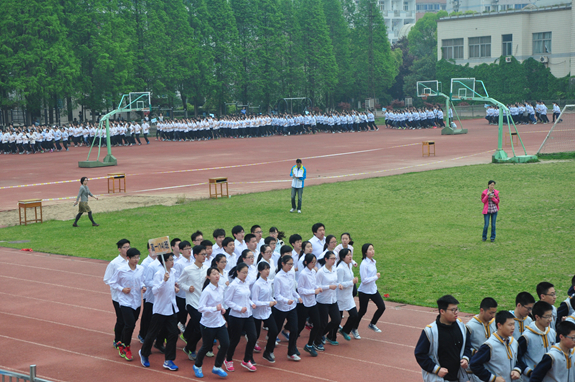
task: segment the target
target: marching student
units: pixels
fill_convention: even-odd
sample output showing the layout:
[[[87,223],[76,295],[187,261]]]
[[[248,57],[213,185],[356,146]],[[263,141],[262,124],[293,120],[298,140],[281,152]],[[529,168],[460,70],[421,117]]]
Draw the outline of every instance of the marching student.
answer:
[[[335,249],[337,245],[337,240],[335,236],[333,235],[329,235],[325,237],[325,241],[324,248],[322,252],[318,257],[317,255],[318,263],[319,263],[318,268],[322,266],[323,266],[324,261],[322,260],[327,252],[334,252]]]
[[[253,315],[256,331],[256,339],[258,339],[261,331],[262,324],[268,328],[267,340],[263,356],[264,359],[271,363],[275,363],[275,357],[274,352],[275,346],[275,342],[278,332],[271,308],[277,304],[273,297],[272,285],[272,281],[269,277],[271,274],[271,268],[269,262],[261,260],[258,264],[258,278],[252,287],[251,298],[256,306],[253,310]],[[254,350],[258,348],[256,340],[256,346]]]
[[[575,312],[575,296],[568,298],[562,302],[561,302],[560,306],[557,310],[557,324],[564,321],[565,318],[574,314]]]
[[[557,333],[560,340],[558,344],[551,347],[548,353],[544,355],[542,359],[533,370],[530,377],[530,382],[571,382],[575,381],[575,369],[573,366],[575,363],[575,354],[573,350],[575,346],[575,324],[571,322],[559,322],[557,326]]]
[[[318,335],[321,324],[318,307],[316,299],[316,295],[322,292],[322,288],[318,287],[317,283],[315,267],[316,259],[314,255],[310,253],[303,256],[302,269],[299,276],[297,290],[302,300],[297,306],[298,324],[298,336],[300,335],[305,326],[308,317],[313,325],[310,333],[308,341],[303,350],[309,353],[312,357],[316,357],[317,353],[314,342]]]
[[[236,266],[239,255],[236,255],[235,250],[235,244],[234,239],[230,237],[226,237],[222,242],[224,253],[227,259],[226,270],[229,274],[229,272],[232,268]]]
[[[341,321],[341,316],[337,302],[337,294],[336,289],[342,290],[343,286],[338,283],[338,278],[335,264],[336,258],[334,253],[328,250],[323,257],[324,262],[324,266],[317,271],[316,278],[317,285],[322,291],[316,296],[320,318],[320,330],[315,340],[315,344],[316,350],[323,351],[323,340],[322,336],[326,336],[327,342],[332,345],[339,345],[336,339],[337,330]],[[328,314],[330,319],[328,322]]]
[[[497,331],[497,329],[494,318],[497,311],[497,303],[492,297],[485,297],[480,304],[480,312],[467,322],[466,326],[470,334],[470,339],[472,355],[475,354],[482,344],[491,337],[491,335]]]
[[[377,309],[368,327],[369,328],[378,333],[382,331],[375,325],[385,310],[385,304],[377,288],[376,281],[380,278],[381,274],[377,272],[376,261],[374,258],[375,251],[373,246],[371,243],[367,243],[362,246],[362,262],[360,266],[360,271],[361,283],[358,289],[358,293],[360,309],[359,309],[357,322],[354,326],[352,333],[356,339],[360,338],[357,331],[359,323],[367,311],[369,300],[373,301],[376,305]]]
[[[352,329],[356,323],[358,316],[357,310],[353,296],[354,286],[358,283],[358,278],[354,276],[352,268],[352,251],[348,248],[344,248],[339,251],[339,260],[337,264],[337,278],[338,282],[343,288],[337,291],[337,303],[341,316],[343,316],[343,312],[347,311],[349,315],[345,325],[338,331],[348,342],[350,339],[350,334]],[[335,332],[333,336],[335,339]]]
[[[222,368],[223,363],[229,346],[229,338],[228,333],[223,316],[225,313],[225,308],[223,307],[224,293],[223,289],[219,282],[220,277],[220,273],[217,268],[211,267],[207,270],[207,275],[200,298],[198,305],[198,310],[201,314],[200,324],[203,341],[202,346],[198,352],[193,368],[196,378],[203,378],[202,366],[204,357],[211,349],[215,338],[219,341],[220,346],[212,369],[212,373],[224,378],[228,375]]]
[[[346,232],[341,234],[340,238],[341,242],[341,244],[337,245],[333,251],[336,255],[336,256],[340,256],[339,255],[340,250],[346,248],[350,250],[352,257],[352,262],[351,262],[354,267],[357,267],[358,265],[353,259],[353,255],[354,251],[353,244],[354,243],[349,233]],[[357,291],[355,289],[354,291],[354,298]]]
[[[133,360],[131,349],[131,340],[135,325],[139,317],[142,297],[142,291],[145,292],[146,288],[143,279],[143,274],[144,268],[138,264],[140,257],[140,252],[135,248],[130,248],[126,254],[128,261],[127,266],[123,266],[116,270],[109,282],[110,287],[116,290],[119,294],[118,300],[124,323],[124,327],[121,334],[122,341],[119,347],[119,355],[129,361]]]
[[[174,268],[177,272],[177,278],[181,277],[184,268],[194,263],[194,259],[191,255],[191,246],[190,242],[186,241],[182,241],[178,244],[181,255],[180,258],[175,261]],[[186,308],[186,292],[184,288],[180,288],[180,291],[176,295],[176,301],[179,309],[178,316],[178,326],[180,333],[184,334],[188,314]],[[182,339],[185,338],[181,335]]]
[[[245,332],[247,336],[247,342],[244,355],[244,359],[241,366],[254,373],[257,369],[253,364],[253,352],[256,341],[256,330],[252,310],[257,306],[251,299],[250,285],[247,281],[248,275],[248,265],[241,261],[237,266],[232,269],[230,273],[230,278],[232,281],[225,292],[224,299],[225,303],[230,309],[228,320],[228,331],[230,339],[230,343],[224,363],[226,370],[231,372],[235,371],[233,364],[233,356],[236,348],[239,343],[242,332]]]
[[[225,230],[223,229],[215,229],[213,233],[214,243],[213,248],[213,252],[212,256],[214,256],[220,253],[224,253],[222,243],[225,238]]]
[[[205,282],[206,272],[208,266],[205,262],[206,251],[204,246],[199,245],[193,247],[193,252],[194,262],[184,268],[179,276],[178,285],[185,291],[186,309],[190,317],[188,324],[185,328],[183,335],[186,345],[183,350],[191,361],[196,359],[196,348],[197,344],[201,338],[200,322],[201,318],[201,314],[198,310],[198,306],[202,291],[203,283]]]
[[[244,249],[248,249],[244,239],[245,235],[245,234],[244,230],[242,226],[237,225],[232,228],[232,234],[235,238],[234,243],[234,252],[236,256],[236,258],[239,258],[241,254]],[[229,262],[229,258],[228,261],[228,265],[230,270],[234,265],[235,267],[235,262],[234,264],[230,266]]]
[[[533,308],[533,315],[535,319],[525,330],[522,335],[518,340],[518,356],[517,365],[520,369],[525,377],[529,378],[535,366],[540,362],[542,358],[551,348],[555,343],[556,333],[550,326],[552,319],[552,306],[548,303],[544,301],[538,301]]]
[[[518,346],[517,342],[513,337],[515,326],[513,314],[508,311],[500,311],[495,315],[495,320],[497,327],[497,332],[492,335],[479,349],[472,358],[469,365],[472,371],[481,381],[490,382],[510,382],[513,380],[518,380],[521,376],[520,368],[516,367]]]
[[[292,257],[294,261],[294,266],[293,270],[297,273],[298,273],[298,267],[299,259],[302,249],[302,237],[298,234],[292,234],[289,239],[289,243],[293,248],[292,253]]]
[[[515,303],[516,301],[516,306],[515,310],[509,312],[513,314],[515,322],[515,331],[513,332],[513,336],[517,341],[523,333],[526,327],[530,325],[533,321],[529,315],[532,311],[535,301],[534,297],[530,293],[526,292],[521,292],[516,296]]]
[[[173,268],[174,258],[172,253],[167,253],[159,257],[165,268],[158,271],[154,276],[154,284],[152,289],[155,298],[152,317],[149,330],[139,353],[141,362],[144,367],[150,367],[149,358],[152,345],[161,330],[165,330],[167,342],[165,349],[165,360],[162,367],[176,372],[178,368],[173,361],[176,357],[176,344],[178,336],[177,317],[178,308],[176,303],[175,296],[179,289],[176,284],[176,272]]]
[[[297,270],[295,272],[296,281],[298,281],[301,273],[305,267],[303,264],[305,258],[307,254],[313,254],[313,247],[310,241],[304,241],[302,244],[302,249],[300,254],[299,255],[297,264],[294,263],[294,267],[297,267]],[[317,271],[318,267],[317,264],[317,258],[316,261],[316,266],[313,268]]]
[[[138,338],[142,344],[143,342],[148,330],[153,308],[153,297],[151,281],[155,272],[155,270],[152,274],[151,267],[154,263],[159,263],[155,260],[157,259],[157,254],[151,250],[149,242],[147,243],[148,255],[140,264],[144,270],[143,280],[146,287],[146,290],[143,297],[144,306],[142,312],[142,317],[140,321],[140,328]]]
[[[181,241],[181,239],[177,238],[175,238],[170,241],[170,243],[174,259],[175,264],[179,259],[181,257],[180,254],[180,249],[179,244]]]
[[[275,275],[277,266],[272,259],[273,251],[270,245],[265,244],[260,247],[260,253],[256,262],[258,265],[258,272],[259,270],[259,265],[262,261],[268,264],[270,268],[270,273],[265,277],[272,282]],[[261,276],[261,271],[260,274]]]
[[[325,238],[325,226],[321,223],[317,223],[312,226],[312,230],[313,236],[308,240],[312,243],[313,249],[313,254],[318,258],[324,250],[324,246],[326,241]]]
[[[465,376],[471,354],[471,347],[469,337],[469,332],[465,326],[458,318],[458,300],[449,294],[437,299],[437,304],[439,313],[435,321],[425,327],[422,332],[415,349],[415,357],[422,370],[423,378],[425,382],[468,380],[459,376]]]
[[[110,285],[110,281],[119,268],[127,264],[127,252],[130,248],[130,241],[126,239],[121,239],[116,244],[119,252],[118,256],[109,263],[106,269],[103,281],[108,285]],[[115,336],[113,345],[117,350],[122,339],[121,336],[123,331],[124,325],[123,315],[122,314],[119,303],[119,292],[110,286],[112,301],[116,316],[116,321],[114,330]]]
[[[211,262],[213,258],[213,243],[209,240],[205,239],[207,240],[202,240],[199,245],[201,245],[205,247],[206,249],[206,254],[205,263],[209,265]]]
[[[273,284],[274,297],[277,303],[272,309],[278,332],[280,332],[286,321],[286,329],[294,335],[289,335],[287,358],[293,361],[300,361],[299,352],[297,349],[297,337],[296,333],[298,324],[298,320],[296,308],[298,302],[302,302],[301,298],[294,288],[295,279],[292,272],[290,272],[293,267],[293,258],[289,255],[282,255],[278,263],[278,268]]]
[[[548,303],[552,306],[552,320],[549,326],[554,330],[557,322],[557,310],[554,305],[557,299],[556,292],[554,285],[548,282],[542,282],[537,285],[536,290],[538,298],[539,296],[540,301],[544,301]]]

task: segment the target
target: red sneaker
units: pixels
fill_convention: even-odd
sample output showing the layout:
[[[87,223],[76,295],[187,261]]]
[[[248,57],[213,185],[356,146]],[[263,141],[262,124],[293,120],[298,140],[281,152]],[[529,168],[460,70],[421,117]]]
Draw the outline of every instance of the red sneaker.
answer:
[[[131,346],[126,346],[124,350],[124,358],[128,361],[132,361],[133,359],[132,353],[130,347]]]
[[[118,347],[117,347],[119,354],[122,358],[126,358],[125,354],[125,350],[126,348],[123,343],[118,343]]]

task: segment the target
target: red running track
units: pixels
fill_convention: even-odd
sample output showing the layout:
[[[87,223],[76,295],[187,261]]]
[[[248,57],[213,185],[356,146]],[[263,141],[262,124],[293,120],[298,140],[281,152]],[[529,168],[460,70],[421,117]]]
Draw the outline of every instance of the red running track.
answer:
[[[208,198],[207,178],[221,176],[229,177],[231,194],[290,188],[289,170],[297,158],[302,158],[308,171],[306,186],[324,183],[483,163],[489,163],[497,144],[497,128],[486,124],[484,119],[464,121],[464,127],[469,129],[468,135],[440,136],[440,129],[414,130],[396,130],[382,128],[376,132],[306,135],[285,137],[281,136],[245,139],[225,139],[197,142],[163,142],[152,140],[150,145],[112,148],[113,154],[118,160],[118,166],[92,169],[79,168],[77,162],[87,158],[88,148],[72,148],[67,152],[26,155],[0,155],[2,174],[0,178],[0,211],[17,208],[17,200],[41,197],[47,203],[57,203],[50,199],[73,198],[77,195],[80,176],[91,177],[90,188],[94,194],[107,194],[107,179],[97,179],[111,172],[126,172],[128,195],[184,195],[189,198]],[[518,126],[529,155],[536,153],[551,125]],[[421,142],[425,140],[434,140],[436,144],[436,157],[421,157]],[[512,157],[511,149],[508,145],[505,150]],[[36,185],[49,182],[54,184]]]
[[[137,339],[138,323],[132,343],[134,359],[131,363],[122,359],[112,347],[115,317],[108,287],[101,281],[108,262],[103,261],[0,248],[0,349],[0,369],[27,373],[31,364],[37,365],[38,376],[55,382],[148,381],[167,381],[196,380],[191,363],[182,350],[183,342],[179,339],[176,363],[181,370],[172,372],[162,368],[163,355],[154,351],[150,357],[151,368],[141,366],[137,353],[141,345]],[[303,359],[298,363],[286,360],[287,348],[284,341],[275,349],[276,363],[270,364],[255,353],[258,371],[252,374],[239,366],[246,340],[241,340],[234,358],[238,367],[227,379],[238,381],[259,380],[272,381],[309,381],[346,382],[360,380],[364,382],[420,382],[421,374],[413,355],[414,347],[423,327],[436,319],[436,310],[387,302],[387,309],[378,324],[383,333],[376,333],[366,328],[375,309],[370,307],[359,328],[362,339],[348,342],[339,337],[340,346],[326,345],[326,351],[314,359],[301,350]],[[210,373],[214,358],[206,358],[204,364],[205,380],[219,380]],[[304,329],[299,345],[307,341],[308,331]],[[464,315],[462,320],[466,321],[472,316]],[[265,340],[266,333],[262,330],[261,339]]]

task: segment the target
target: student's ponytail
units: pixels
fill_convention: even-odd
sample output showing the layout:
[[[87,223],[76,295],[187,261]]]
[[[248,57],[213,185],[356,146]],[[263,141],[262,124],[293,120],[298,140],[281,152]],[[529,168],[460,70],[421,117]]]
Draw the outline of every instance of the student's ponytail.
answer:
[[[217,267],[211,266],[207,271],[206,279],[204,282],[202,289],[202,292],[210,283],[210,281],[209,276],[210,276],[212,271],[214,270],[219,273],[219,271]]]
[[[249,268],[248,267],[247,263],[241,262],[231,269],[229,273],[229,278],[231,279],[235,279],[240,271],[245,268]]]
[[[261,272],[265,270],[266,269],[270,269],[270,265],[265,261],[258,264],[258,273],[256,279],[256,280],[260,278]]]
[[[339,255],[339,259],[337,263],[337,265],[338,267],[340,263],[344,261],[345,257],[351,252],[348,248],[344,248],[340,250]]]
[[[367,252],[370,246],[372,246],[372,244],[370,243],[366,243],[362,245],[362,260],[364,260],[366,258],[367,254]]]

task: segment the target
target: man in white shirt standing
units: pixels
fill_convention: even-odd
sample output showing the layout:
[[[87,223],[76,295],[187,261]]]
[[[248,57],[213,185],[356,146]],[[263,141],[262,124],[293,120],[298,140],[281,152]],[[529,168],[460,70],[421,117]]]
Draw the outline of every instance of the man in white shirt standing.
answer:
[[[234,242],[235,246],[234,248],[234,252],[236,259],[240,257],[243,250],[248,248],[244,240],[245,233],[243,227],[238,225],[232,228],[232,234],[235,238]],[[232,266],[231,267],[235,266],[235,262]],[[230,266],[229,261],[228,262],[228,266]]]
[[[312,230],[313,236],[309,241],[311,242],[313,248],[312,253],[317,257],[324,251],[325,241],[325,226],[321,223],[317,223],[312,226]]]
[[[127,266],[127,252],[130,248],[130,241],[126,239],[121,239],[116,243],[119,251],[119,255],[109,263],[106,269],[103,281],[108,285],[110,285],[110,281],[117,270],[123,266]],[[117,349],[121,341],[121,337],[124,326],[124,322],[119,303],[119,296],[120,292],[110,287],[111,295],[116,317],[116,322],[114,331],[115,335],[113,346]]]
[[[290,172],[290,176],[292,179],[291,200],[292,206],[290,212],[294,212],[296,208],[295,198],[297,193],[298,198],[298,202],[297,209],[298,213],[301,213],[302,197],[304,185],[304,182],[306,178],[306,174],[307,170],[302,164],[302,160],[297,158],[296,162],[296,166],[292,167]]]

